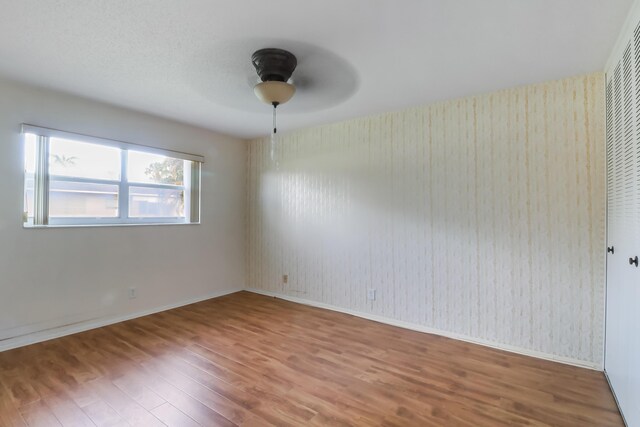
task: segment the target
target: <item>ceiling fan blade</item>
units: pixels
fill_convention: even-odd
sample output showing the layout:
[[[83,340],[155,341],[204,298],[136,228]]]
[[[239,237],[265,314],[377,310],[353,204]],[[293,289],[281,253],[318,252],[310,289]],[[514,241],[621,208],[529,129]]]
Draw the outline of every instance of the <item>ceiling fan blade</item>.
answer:
[[[284,49],[294,54],[298,60],[298,64],[290,80],[296,87],[296,95],[284,107],[289,114],[307,113],[317,111],[337,105],[351,97],[358,89],[358,80],[356,72],[347,61],[324,49],[305,43],[287,40],[239,39],[222,41],[214,45],[210,50],[200,53],[185,69],[186,77],[196,92],[216,104],[253,113],[272,114],[254,95],[253,88],[260,80],[251,62],[251,55],[259,49],[272,47]]]

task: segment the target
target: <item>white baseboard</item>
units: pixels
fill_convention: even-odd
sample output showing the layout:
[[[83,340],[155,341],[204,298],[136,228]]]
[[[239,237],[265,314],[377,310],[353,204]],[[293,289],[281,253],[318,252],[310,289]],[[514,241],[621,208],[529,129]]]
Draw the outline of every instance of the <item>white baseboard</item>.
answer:
[[[214,298],[241,291],[243,289],[232,289],[219,291],[203,296],[184,300],[180,302],[133,313],[122,315],[98,318],[48,329],[6,339],[0,341],[0,352],[49,340],[105,326],[164,311],[195,303]]]
[[[274,297],[293,302],[343,313],[386,324],[420,332],[432,334],[506,351],[510,352],[565,364],[600,371],[604,370],[600,364],[551,354],[488,341],[464,335],[436,329],[421,325],[389,318],[377,315],[352,310],[314,301],[269,291],[252,288],[246,288],[245,290],[251,292],[267,296]]]

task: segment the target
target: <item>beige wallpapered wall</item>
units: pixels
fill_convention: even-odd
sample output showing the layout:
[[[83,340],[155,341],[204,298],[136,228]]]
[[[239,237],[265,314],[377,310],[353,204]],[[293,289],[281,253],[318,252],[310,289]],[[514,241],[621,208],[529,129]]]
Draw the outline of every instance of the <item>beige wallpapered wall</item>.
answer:
[[[280,135],[277,166],[270,158],[269,138],[250,141],[248,161],[248,287],[268,291],[407,322],[509,348],[529,350],[598,366],[602,364],[604,292],[604,219],[605,211],[603,74],[597,73],[333,124]],[[366,300],[369,288],[378,290],[375,302]],[[282,284],[282,274],[289,274],[289,283]]]

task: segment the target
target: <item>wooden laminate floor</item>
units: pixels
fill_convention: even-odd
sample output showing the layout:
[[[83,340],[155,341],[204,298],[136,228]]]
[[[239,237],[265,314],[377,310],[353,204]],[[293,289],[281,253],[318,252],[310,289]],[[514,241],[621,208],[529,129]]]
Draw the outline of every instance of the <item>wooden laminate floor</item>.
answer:
[[[0,426],[182,426],[283,425],[494,426],[507,425],[616,426],[623,424],[602,373],[504,352],[428,334],[424,334],[246,292],[243,292],[27,347],[0,353]]]

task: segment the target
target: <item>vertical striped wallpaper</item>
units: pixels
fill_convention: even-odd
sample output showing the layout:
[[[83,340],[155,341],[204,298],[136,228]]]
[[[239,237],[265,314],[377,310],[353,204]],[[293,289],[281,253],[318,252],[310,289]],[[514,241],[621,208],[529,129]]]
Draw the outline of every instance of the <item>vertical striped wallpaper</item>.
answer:
[[[275,292],[415,324],[493,343],[601,365],[603,349],[605,192],[604,185],[604,116],[603,75],[599,73],[457,100],[280,135],[276,164],[270,160],[269,138],[250,141],[248,160],[248,287]],[[376,301],[367,301],[367,289],[377,289]],[[289,274],[288,284],[282,282],[282,274]]]

